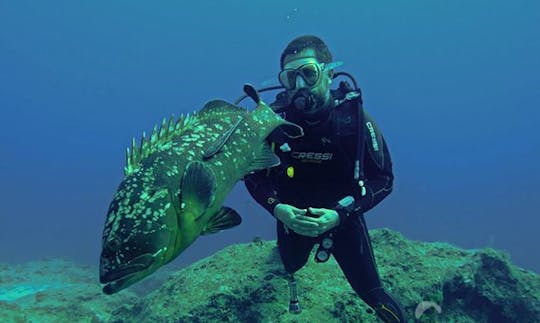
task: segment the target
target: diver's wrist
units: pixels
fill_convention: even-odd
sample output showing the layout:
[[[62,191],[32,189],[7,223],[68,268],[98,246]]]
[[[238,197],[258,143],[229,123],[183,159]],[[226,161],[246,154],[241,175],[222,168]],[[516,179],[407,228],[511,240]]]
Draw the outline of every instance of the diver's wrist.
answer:
[[[278,205],[282,204],[284,204],[278,201],[276,201],[276,202],[271,205],[273,205],[271,209],[273,211],[271,212],[274,217],[278,219],[277,215],[276,214],[276,209]]]

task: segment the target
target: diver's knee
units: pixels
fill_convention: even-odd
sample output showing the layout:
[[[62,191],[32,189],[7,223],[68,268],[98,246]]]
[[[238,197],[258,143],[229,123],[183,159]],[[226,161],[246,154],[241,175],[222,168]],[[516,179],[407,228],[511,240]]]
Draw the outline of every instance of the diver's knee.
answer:
[[[292,275],[293,274],[303,267],[307,261],[302,262],[291,260],[293,261],[286,261],[283,259],[282,258],[282,262],[287,273]]]
[[[305,256],[297,253],[287,252],[280,250],[280,257],[285,269],[289,274],[293,274],[300,269],[307,263],[308,259],[309,258]]]

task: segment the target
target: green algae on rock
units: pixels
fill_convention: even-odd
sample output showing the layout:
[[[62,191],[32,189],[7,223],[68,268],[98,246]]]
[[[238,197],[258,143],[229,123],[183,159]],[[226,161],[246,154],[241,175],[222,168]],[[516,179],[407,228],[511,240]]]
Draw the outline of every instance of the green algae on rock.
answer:
[[[78,265],[71,262],[60,260],[42,260],[19,265],[0,265],[0,322],[105,322],[109,320],[113,310],[123,304],[137,302],[136,295],[131,291],[122,292],[112,297],[108,297],[102,294],[96,278],[97,268]]]
[[[298,315],[288,313],[288,289],[285,276],[274,241],[263,241],[257,239],[253,243],[230,246],[212,256],[199,261],[175,273],[157,290],[135,304],[127,304],[116,310],[113,315],[115,322],[129,322],[135,319],[141,322],[379,322],[369,307],[364,304],[351,288],[333,259],[324,264],[317,264],[310,260],[306,266],[296,273],[300,300],[303,311]],[[540,322],[540,276],[511,264],[507,255],[492,249],[464,250],[446,243],[429,243],[410,241],[398,233],[385,229],[371,230],[376,259],[384,285],[402,304],[405,312],[411,322],[415,321],[415,311],[422,302],[431,302],[440,306],[441,314],[433,308],[420,309],[416,313],[422,312],[418,322]]]
[[[169,266],[135,286],[114,295],[102,295],[96,276],[99,269],[59,260],[44,260],[16,266],[0,264],[0,322],[252,322],[380,322],[350,287],[333,259],[321,265],[310,260],[296,275],[302,312],[296,315],[288,313],[289,293],[284,271],[277,252],[275,241],[264,241],[258,237],[252,243],[233,245],[178,271]],[[398,233],[386,229],[370,230],[379,269],[384,285],[401,303],[410,321],[415,323],[415,314],[422,312],[418,322],[540,322],[540,276],[510,264],[508,255],[491,249],[464,250],[446,243],[427,243],[408,240]],[[156,287],[156,277],[168,276],[167,280],[157,280],[159,287],[149,294],[146,290]],[[440,307],[440,314],[434,307],[424,306],[430,302]]]

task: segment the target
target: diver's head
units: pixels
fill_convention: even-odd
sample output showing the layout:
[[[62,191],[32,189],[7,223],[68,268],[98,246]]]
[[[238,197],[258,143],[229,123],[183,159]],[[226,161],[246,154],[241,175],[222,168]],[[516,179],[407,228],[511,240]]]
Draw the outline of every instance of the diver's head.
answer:
[[[328,114],[332,102],[330,92],[330,85],[332,81],[333,71],[328,64],[332,62],[332,56],[325,43],[319,38],[315,36],[302,36],[291,41],[282,53],[280,62],[281,68],[279,75],[279,81],[285,88],[293,105],[306,119],[319,120]]]

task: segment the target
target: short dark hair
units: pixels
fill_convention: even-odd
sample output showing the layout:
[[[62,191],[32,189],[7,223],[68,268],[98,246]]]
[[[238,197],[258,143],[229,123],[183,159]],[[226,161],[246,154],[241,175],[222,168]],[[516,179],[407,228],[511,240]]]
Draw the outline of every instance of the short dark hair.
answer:
[[[284,64],[284,60],[287,55],[295,54],[309,48],[313,49],[315,52],[315,58],[320,62],[324,63],[328,63],[332,62],[332,55],[329,50],[326,44],[319,37],[312,35],[304,35],[296,38],[291,41],[283,51],[281,55],[280,62],[280,67],[283,68]]]

